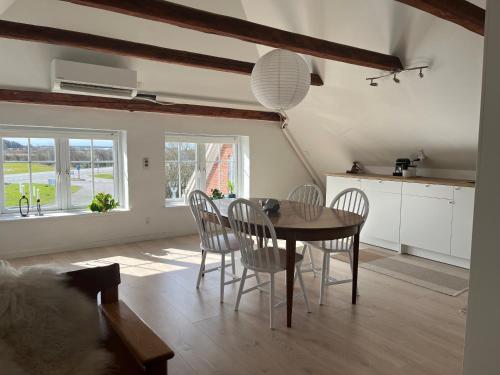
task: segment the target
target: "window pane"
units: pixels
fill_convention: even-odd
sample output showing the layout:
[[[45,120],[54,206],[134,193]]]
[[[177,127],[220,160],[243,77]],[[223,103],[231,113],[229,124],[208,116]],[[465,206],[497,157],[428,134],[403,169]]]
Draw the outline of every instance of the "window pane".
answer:
[[[178,166],[179,166],[177,162],[166,162],[166,199],[172,199],[179,198],[179,179]]]
[[[70,161],[86,161],[91,162],[91,139],[69,139],[70,153]]]
[[[236,188],[234,178],[234,163],[232,162],[223,161],[220,165],[220,189],[226,196],[230,193],[228,184],[229,184],[230,180],[232,184],[234,189]]]
[[[41,206],[46,209],[55,208],[57,207],[56,198],[56,179],[55,162],[41,162],[39,163],[32,163],[32,197],[31,202],[33,207],[36,207],[36,200],[37,192],[39,192]]]
[[[196,161],[196,152],[197,144],[195,143],[181,143],[180,146],[180,160],[183,161]]]
[[[230,193],[228,184],[231,182],[234,189],[236,189],[235,182],[235,173],[234,169],[235,165],[235,159],[234,154],[235,148],[233,144],[222,144],[220,148],[220,157],[221,161],[220,168],[220,190],[226,195]]]
[[[213,189],[221,189],[220,184],[220,169],[219,167],[220,163],[218,162],[213,162],[207,161],[206,166],[206,180],[205,193],[209,195],[211,195]]]
[[[30,145],[31,161],[34,162],[40,161],[53,162],[55,161],[55,143],[54,139],[44,138],[30,138]],[[33,163],[32,168],[32,173],[38,172],[40,171],[36,169],[42,168],[40,164]]]
[[[114,173],[113,168],[113,163],[96,163],[94,166],[94,185],[95,193],[103,192],[108,194],[115,195]]]
[[[94,154],[93,155],[94,161],[107,161],[111,162],[114,160],[113,153],[113,141],[111,140],[93,140],[93,150]]]
[[[28,162],[29,158],[28,157],[28,138],[3,138],[3,147],[4,161],[23,161]]]
[[[219,161],[220,159],[220,144],[208,143],[206,144],[205,145],[205,156],[207,161]]]
[[[166,142],[165,145],[165,160],[168,161],[178,161],[179,159],[178,150],[178,146],[179,144],[175,142]]]
[[[180,165],[181,190],[181,197],[187,196],[190,192],[196,188],[196,162],[181,162]]]
[[[71,169],[70,173],[71,177],[71,204],[76,207],[85,207],[90,204],[93,197],[92,180],[92,170],[89,162],[85,163],[75,162],[71,162]]]
[[[20,189],[21,184],[24,188],[25,194],[29,199],[30,195],[30,188],[29,184],[30,180],[29,175],[29,163],[24,162],[11,163],[7,162],[3,163],[4,173],[4,204],[5,208],[13,208],[18,207],[18,202],[21,196]]]

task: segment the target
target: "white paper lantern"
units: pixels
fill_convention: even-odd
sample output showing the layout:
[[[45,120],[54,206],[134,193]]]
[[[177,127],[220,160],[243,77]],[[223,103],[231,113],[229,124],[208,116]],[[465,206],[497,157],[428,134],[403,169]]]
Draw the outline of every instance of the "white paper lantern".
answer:
[[[289,109],[297,105],[305,98],[310,86],[310,71],[307,63],[300,55],[283,49],[276,49],[261,57],[254,66],[251,76],[251,88],[254,95],[261,104],[266,107],[275,110],[284,110]]]

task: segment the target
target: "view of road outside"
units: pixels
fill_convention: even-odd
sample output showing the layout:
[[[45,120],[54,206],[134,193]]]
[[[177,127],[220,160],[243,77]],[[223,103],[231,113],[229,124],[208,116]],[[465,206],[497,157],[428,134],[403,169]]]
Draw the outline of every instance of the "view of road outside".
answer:
[[[48,138],[3,138],[4,204],[6,208],[17,208],[20,195],[20,183],[24,187],[24,191],[33,207],[36,203],[36,195],[38,190],[43,208],[52,209],[56,208],[56,199],[55,140]],[[76,207],[87,207],[95,193],[102,192],[114,194],[113,161],[113,140],[83,140],[70,140],[71,176],[71,193],[72,205]],[[94,162],[94,175],[91,168],[90,157],[93,152]],[[92,178],[94,182],[94,191],[92,187]],[[30,190],[30,173],[32,184]],[[31,161],[31,174],[30,171],[30,159]]]

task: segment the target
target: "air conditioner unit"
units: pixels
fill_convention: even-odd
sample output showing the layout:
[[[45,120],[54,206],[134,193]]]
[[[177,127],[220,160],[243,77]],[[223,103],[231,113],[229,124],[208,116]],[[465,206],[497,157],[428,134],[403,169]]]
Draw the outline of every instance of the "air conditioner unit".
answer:
[[[52,60],[51,69],[51,80],[52,92],[115,98],[126,99],[133,99],[137,94],[137,72],[125,69],[102,66],[62,60]]]

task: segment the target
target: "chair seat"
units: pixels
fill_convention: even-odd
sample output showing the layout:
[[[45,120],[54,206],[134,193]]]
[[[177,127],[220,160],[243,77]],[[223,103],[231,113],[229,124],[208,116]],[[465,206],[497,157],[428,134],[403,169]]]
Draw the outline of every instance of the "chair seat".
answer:
[[[240,249],[239,241],[238,240],[234,233],[227,233],[228,242],[229,244],[229,248],[227,248],[223,235],[221,234],[217,236],[212,236],[214,245],[220,244],[220,249],[216,248],[217,249],[205,248],[201,242],[200,244],[200,248],[207,251],[214,252],[221,252],[228,253],[236,251]],[[254,240],[248,239],[249,246],[253,246]],[[218,241],[217,239],[218,236]]]
[[[310,246],[321,250],[321,251],[334,253],[337,252],[349,252],[352,248],[352,241],[345,241],[329,240],[324,241],[312,241],[304,242]],[[346,246],[348,242],[349,246]]]
[[[253,257],[251,258],[249,262],[245,261],[242,257],[241,261],[244,267],[255,271],[262,272],[278,272],[286,269],[286,250],[284,249],[278,248],[278,252],[279,258],[275,259],[273,248],[266,247],[257,249],[252,252]],[[300,263],[303,259],[303,255],[296,253],[295,256],[295,263]]]

